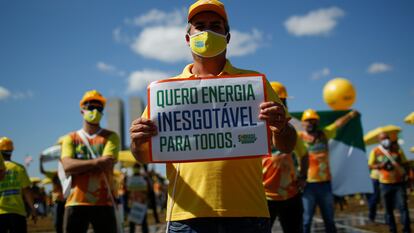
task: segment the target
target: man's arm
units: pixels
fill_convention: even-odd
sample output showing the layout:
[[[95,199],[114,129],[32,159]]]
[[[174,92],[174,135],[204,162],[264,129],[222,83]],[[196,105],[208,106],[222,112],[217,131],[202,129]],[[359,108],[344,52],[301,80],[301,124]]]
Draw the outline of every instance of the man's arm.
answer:
[[[273,102],[264,102],[259,106],[260,108],[259,119],[267,121],[269,127],[272,133],[272,141],[275,147],[284,153],[288,153],[292,152],[295,146],[297,138],[297,134],[296,131],[292,125],[288,123],[289,119],[284,107],[281,103]]]
[[[103,170],[104,171],[112,168],[114,163],[114,159],[111,157],[107,156],[103,156],[95,159],[86,160],[76,159],[68,157],[65,157],[61,159],[63,167],[64,167],[65,173],[72,175],[87,172]]]
[[[337,119],[334,123],[338,129],[339,128],[340,128],[347,124],[349,121],[355,117],[360,115],[358,111],[354,110],[352,110],[352,111],[341,117]]]
[[[37,213],[35,208],[34,207],[34,202],[32,193],[29,187],[22,188],[23,196],[25,200],[28,204],[30,208],[31,212],[32,219],[35,224],[37,220]]]
[[[280,132],[272,132],[273,137],[273,142],[276,147],[277,148],[282,152],[287,153],[292,152],[295,146],[297,138],[297,133],[293,126],[289,123],[287,123],[283,130]]]
[[[73,144],[72,138],[70,136],[66,136],[62,141],[62,151],[61,160],[65,173],[72,175],[87,172],[103,170],[107,169],[113,166],[114,160],[112,156],[106,156],[104,148],[104,154],[100,157],[95,159],[83,160],[74,158],[75,150]]]

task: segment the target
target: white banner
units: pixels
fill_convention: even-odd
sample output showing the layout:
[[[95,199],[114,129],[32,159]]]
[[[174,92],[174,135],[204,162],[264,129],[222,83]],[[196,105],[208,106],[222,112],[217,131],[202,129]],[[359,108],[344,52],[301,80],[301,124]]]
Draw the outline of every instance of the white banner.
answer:
[[[270,155],[270,149],[267,123],[258,119],[260,104],[265,101],[265,77],[261,75],[250,75],[248,76],[201,78],[179,79],[171,79],[154,82],[148,87],[148,110],[149,118],[155,122],[159,134],[152,138],[150,144],[151,158],[153,162],[203,161]]]

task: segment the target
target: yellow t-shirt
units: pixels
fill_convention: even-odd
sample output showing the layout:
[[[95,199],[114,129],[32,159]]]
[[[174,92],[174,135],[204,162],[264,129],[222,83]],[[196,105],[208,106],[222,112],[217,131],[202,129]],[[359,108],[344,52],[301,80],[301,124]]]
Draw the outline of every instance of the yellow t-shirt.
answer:
[[[388,169],[384,168],[378,169],[379,175],[379,182],[382,183],[387,184],[391,184],[403,182],[406,174],[406,172],[402,166],[404,166],[407,162],[406,156],[402,150],[401,150],[397,153],[393,152],[389,152],[392,157],[401,167],[392,166],[392,168]],[[385,161],[389,161],[389,160],[379,148],[378,146],[371,151],[369,158],[368,165],[380,164],[381,163]]]
[[[269,214],[264,189],[262,182],[262,166],[261,162],[262,158],[248,158],[243,159],[200,162],[178,163],[170,163],[166,165],[167,174],[170,184],[168,188],[168,210],[170,209],[173,202],[172,215],[171,218],[167,210],[166,220],[176,221],[194,218],[205,217],[269,217]],[[235,68],[227,61],[223,70],[218,76],[242,74],[257,74],[257,72]],[[268,100],[281,103],[277,95],[273,90],[268,81],[266,81],[266,89]],[[182,74],[174,78],[189,78],[194,76],[191,72],[193,64],[185,66]],[[172,198],[174,183],[176,187],[174,198]],[[147,118],[147,109],[141,116]],[[148,143],[142,147],[148,149]],[[175,180],[176,172],[180,172]],[[287,117],[291,118],[286,110]]]
[[[330,181],[331,177],[329,159],[328,140],[333,138],[336,136],[337,128],[336,124],[332,123],[324,128],[322,131],[323,134],[317,139],[314,141],[312,136],[311,136],[305,132],[300,132],[299,135],[303,140],[308,151],[309,155],[309,165],[307,178],[307,182],[312,183],[319,182],[323,182]]]
[[[30,184],[30,180],[28,176],[25,167],[17,163],[10,161],[5,161],[6,174],[3,180],[0,180],[0,214],[10,214],[12,213],[21,215],[26,217],[26,213],[25,206],[23,200],[23,196],[22,189],[28,187]]]
[[[263,158],[262,162],[263,166],[263,183],[265,190],[266,196],[268,200],[283,201],[291,198],[298,194],[299,190],[297,185],[299,169],[301,159],[305,156],[307,152],[302,139],[298,136],[294,151],[291,153],[282,153],[277,150],[272,151],[272,156]]]
[[[102,172],[86,172],[81,174],[72,175],[72,187],[66,202],[66,206],[108,206],[113,205],[111,201]],[[118,135],[111,131],[103,129],[103,130],[91,138],[87,138],[96,156],[109,156],[117,160],[118,156],[120,143]],[[67,157],[77,159],[86,160],[90,158],[90,153],[86,146],[76,132],[72,132],[63,138],[62,147],[62,158]],[[105,174],[111,187],[110,187],[114,195],[115,194],[115,190],[113,186],[113,170],[105,171]]]

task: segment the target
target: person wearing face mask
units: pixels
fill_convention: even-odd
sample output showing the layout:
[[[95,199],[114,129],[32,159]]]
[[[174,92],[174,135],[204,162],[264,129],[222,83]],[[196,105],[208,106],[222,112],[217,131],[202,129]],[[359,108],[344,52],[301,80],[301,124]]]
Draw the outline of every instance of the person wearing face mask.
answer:
[[[14,148],[13,141],[7,137],[0,137],[0,157],[4,159],[5,173],[3,178],[0,182],[0,232],[21,233],[27,232],[27,227],[25,202],[27,203],[33,220],[36,224],[37,217],[37,213],[34,207],[33,195],[30,189],[31,183],[24,166],[13,161],[11,159]]]
[[[112,199],[115,191],[113,185],[113,167],[118,157],[120,142],[118,135],[113,132],[100,127],[100,122],[106,102],[106,100],[97,90],[91,90],[86,92],[80,102],[80,110],[83,120],[83,125],[82,129],[68,134],[63,138],[61,159],[63,167],[66,173],[72,176],[72,184],[69,196],[67,198],[64,216],[64,232],[70,233],[73,232],[79,233],[86,232],[91,222],[94,232],[116,232],[116,223],[114,209]]]
[[[166,163],[166,172],[169,180],[167,214],[167,232],[187,232],[210,233],[218,232],[259,233],[270,232],[269,216],[264,189],[262,182],[262,158],[247,158],[243,159],[180,163]],[[239,69],[233,66],[226,58],[226,49],[231,37],[228,19],[223,3],[216,0],[200,0],[191,5],[188,12],[188,25],[185,39],[191,50],[194,63],[186,66],[181,74],[173,78],[200,78],[247,74],[257,74],[257,72]],[[296,141],[296,131],[288,122],[290,116],[267,80],[265,90],[269,101],[256,106],[261,109],[258,118],[267,122],[271,133],[270,138],[274,145],[281,151],[288,153],[292,151]],[[146,109],[141,117],[133,121],[130,129],[131,151],[137,160],[144,163],[149,162],[148,146],[150,138],[157,134],[156,126],[152,120],[147,119]]]
[[[305,131],[299,132],[299,136],[303,140],[308,151],[309,161],[309,165],[307,175],[307,182],[302,197],[304,209],[303,220],[303,232],[306,233],[310,232],[312,221],[316,206],[319,206],[324,223],[326,232],[335,233],[336,229],[334,219],[334,199],[331,187],[331,177],[329,163],[329,159],[328,140],[335,137],[337,130],[346,124],[354,117],[359,116],[358,112],[354,110],[339,118],[333,123],[322,129],[319,128],[319,120],[320,118],[316,111],[312,109],[308,109],[303,113],[301,121]]]
[[[379,172],[379,179],[381,196],[384,202],[385,210],[385,217],[386,221],[389,226],[389,230],[393,233],[397,232],[397,228],[393,212],[395,207],[399,208],[401,217],[401,222],[403,225],[403,232],[411,232],[410,223],[410,219],[407,202],[406,185],[406,172],[409,165],[404,153],[398,144],[397,140],[392,141],[389,135],[383,132],[378,135],[379,145],[372,150],[370,154],[368,164],[371,169],[377,169]]]

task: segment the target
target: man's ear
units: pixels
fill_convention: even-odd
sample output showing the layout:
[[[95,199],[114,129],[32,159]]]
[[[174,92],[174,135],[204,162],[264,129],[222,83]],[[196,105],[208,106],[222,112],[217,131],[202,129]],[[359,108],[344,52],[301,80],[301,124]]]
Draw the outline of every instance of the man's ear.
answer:
[[[232,34],[228,33],[226,38],[227,40],[227,45],[230,41],[231,35]]]
[[[185,36],[185,37],[187,45],[191,44],[190,43],[190,37],[187,33]]]

